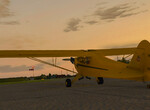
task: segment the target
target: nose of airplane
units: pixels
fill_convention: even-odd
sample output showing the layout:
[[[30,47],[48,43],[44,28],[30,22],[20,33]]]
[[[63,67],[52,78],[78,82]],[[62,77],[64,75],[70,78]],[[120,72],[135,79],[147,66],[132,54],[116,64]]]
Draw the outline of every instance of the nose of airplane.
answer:
[[[71,57],[70,60],[73,65],[75,61],[75,58]]]

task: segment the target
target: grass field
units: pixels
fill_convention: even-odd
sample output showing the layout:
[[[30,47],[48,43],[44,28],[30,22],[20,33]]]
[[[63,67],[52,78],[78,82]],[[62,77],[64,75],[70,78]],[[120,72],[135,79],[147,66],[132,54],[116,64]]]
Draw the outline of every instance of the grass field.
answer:
[[[28,83],[37,82],[41,82],[52,81],[56,80],[61,79],[65,80],[65,78],[55,78],[53,79],[46,79],[42,80],[44,79],[38,80],[18,80],[14,81],[16,80],[10,81],[11,80],[6,80],[2,82],[3,81],[0,81],[0,85],[12,84],[23,83]]]

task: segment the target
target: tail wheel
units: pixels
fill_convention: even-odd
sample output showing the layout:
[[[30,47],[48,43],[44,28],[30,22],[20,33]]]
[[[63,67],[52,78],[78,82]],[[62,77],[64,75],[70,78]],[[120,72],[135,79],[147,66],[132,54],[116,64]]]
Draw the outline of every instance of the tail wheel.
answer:
[[[71,80],[70,79],[66,79],[65,85],[67,86],[65,87],[71,87]]]
[[[103,77],[97,77],[97,83],[99,84],[103,84],[104,82]]]

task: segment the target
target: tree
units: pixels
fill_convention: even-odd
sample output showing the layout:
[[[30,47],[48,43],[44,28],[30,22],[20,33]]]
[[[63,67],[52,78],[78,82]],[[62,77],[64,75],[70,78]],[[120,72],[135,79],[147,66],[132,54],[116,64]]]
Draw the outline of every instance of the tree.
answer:
[[[50,72],[47,77],[47,79],[51,79],[51,75],[52,76]]]
[[[41,77],[40,75],[41,79],[46,79],[46,75],[42,74],[41,73]]]

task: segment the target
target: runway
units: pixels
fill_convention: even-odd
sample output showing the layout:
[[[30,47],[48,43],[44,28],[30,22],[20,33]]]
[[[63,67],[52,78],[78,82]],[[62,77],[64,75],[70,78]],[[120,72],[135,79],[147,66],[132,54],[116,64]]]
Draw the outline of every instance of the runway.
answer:
[[[0,110],[150,110],[150,89],[147,89],[145,84],[144,84],[140,82],[128,81],[129,80],[104,79],[104,82],[105,81],[103,85],[97,85],[95,79],[90,80],[86,79],[84,79],[75,83],[74,84],[71,88],[66,88],[65,85],[65,79],[56,79],[56,80],[41,82],[26,83],[14,84],[0,85]]]

